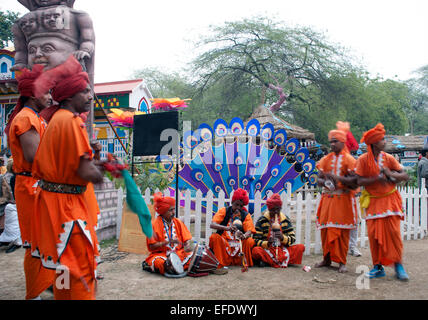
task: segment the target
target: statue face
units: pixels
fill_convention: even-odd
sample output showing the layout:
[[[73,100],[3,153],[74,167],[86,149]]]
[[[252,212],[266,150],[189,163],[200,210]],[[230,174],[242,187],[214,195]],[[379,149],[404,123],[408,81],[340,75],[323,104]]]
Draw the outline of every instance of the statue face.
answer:
[[[49,69],[59,65],[66,61],[69,56],[76,50],[77,50],[76,46],[68,42],[55,37],[44,37],[42,38],[38,38],[31,40],[28,46],[28,64],[30,68],[35,64],[40,64],[45,66],[45,69]]]
[[[60,3],[64,1],[54,0],[34,0],[34,1],[38,6],[39,7],[43,7],[57,5],[62,4]]]
[[[24,16],[19,20],[19,25],[24,33],[26,35],[30,34],[36,31],[37,27],[37,16],[33,13],[30,12]]]
[[[43,12],[41,20],[42,20],[42,25],[48,30],[52,31],[60,29],[63,29],[63,24],[64,26],[62,12],[59,10],[57,10],[54,8],[51,9],[47,9]]]

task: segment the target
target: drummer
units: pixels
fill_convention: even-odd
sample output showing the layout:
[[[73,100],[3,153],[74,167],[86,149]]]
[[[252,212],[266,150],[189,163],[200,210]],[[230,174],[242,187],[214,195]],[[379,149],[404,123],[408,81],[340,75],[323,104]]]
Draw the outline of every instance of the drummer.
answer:
[[[220,208],[213,218],[210,227],[218,231],[210,236],[209,245],[219,262],[218,271],[224,270],[223,266],[238,265],[242,265],[241,254],[245,257],[248,268],[253,265],[251,250],[255,243],[251,235],[256,232],[251,216],[245,208],[249,201],[248,193],[244,190],[239,188],[234,191],[232,198],[232,206]]]
[[[188,268],[194,248],[191,234],[185,224],[180,220],[175,217],[175,199],[171,197],[165,197],[159,192],[154,194],[154,208],[159,215],[156,217],[152,224],[154,234],[152,238],[147,238],[147,244],[150,254],[143,263],[143,269],[147,271],[156,272],[165,275],[165,273],[174,274],[175,272],[173,265],[171,265],[171,258],[167,259],[171,254],[178,257],[181,261],[184,272]]]

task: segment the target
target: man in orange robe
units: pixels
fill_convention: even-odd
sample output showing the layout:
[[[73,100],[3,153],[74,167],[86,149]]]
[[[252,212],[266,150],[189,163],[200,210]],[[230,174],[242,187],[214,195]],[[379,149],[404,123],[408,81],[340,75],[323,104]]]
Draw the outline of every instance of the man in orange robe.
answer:
[[[153,221],[152,226],[154,234],[151,238],[146,239],[147,244],[150,254],[145,260],[143,264],[143,269],[148,271],[157,272],[163,275],[174,275],[175,271],[171,269],[167,261],[168,256],[173,252],[178,256],[181,261],[184,271],[188,269],[192,256],[192,236],[185,224],[181,220],[174,217],[175,213],[175,199],[171,197],[165,197],[160,193],[154,194],[154,208],[159,215]]]
[[[86,190],[84,194],[92,219],[92,224],[97,228],[100,211],[96,197],[93,183],[88,183]],[[60,105],[54,105],[49,107],[42,110],[40,114],[48,123],[54,114],[60,109]],[[101,144],[97,141],[91,141],[90,144],[94,152],[93,160],[100,160],[100,153],[102,149]],[[100,252],[100,247],[97,239],[94,247],[96,252],[95,253],[97,263],[100,263],[101,260],[99,250]],[[82,113],[80,116],[85,123],[87,118],[86,113]],[[103,279],[103,276],[98,273],[97,275],[97,279]]]
[[[246,260],[246,267],[253,266],[251,251],[255,243],[252,236],[256,231],[251,216],[244,207],[249,204],[249,197],[245,190],[239,188],[234,191],[232,198],[232,206],[220,208],[213,218],[210,227],[218,231],[210,236],[209,242],[209,246],[214,253],[219,262],[218,269],[222,269],[224,266],[237,265],[242,265],[240,253],[242,243],[242,252]],[[240,230],[240,225],[243,228]]]
[[[96,263],[95,259],[97,238],[92,214],[86,200],[85,191],[89,182],[98,183],[104,179],[102,169],[92,159],[93,155],[84,123],[78,115],[89,110],[93,96],[88,77],[77,60],[72,55],[64,64],[47,71],[35,83],[36,94],[48,88],[52,88],[52,98],[60,103],[60,108],[53,116],[38,149],[33,166],[33,175],[41,180],[36,194],[35,215],[32,237],[32,256],[39,256],[45,268],[57,270],[54,288],[54,299],[59,300],[86,300],[95,299],[96,287]]]
[[[14,161],[13,164],[13,169],[17,176],[15,186],[15,195],[18,217],[23,245],[26,250],[24,260],[24,270],[26,282],[26,299],[40,299],[39,294],[45,290],[53,284],[54,275],[53,271],[42,268],[40,260],[32,257],[30,248],[31,238],[31,220],[34,213],[35,189],[36,191],[37,180],[31,174],[33,162],[40,141],[46,129],[46,123],[43,118],[38,113],[50,105],[52,99],[48,89],[40,98],[36,98],[34,92],[34,82],[43,73],[43,66],[35,64],[32,71],[24,69],[18,79],[18,89],[20,93],[20,97],[18,103],[11,116],[5,131],[8,135],[8,141]]]
[[[342,130],[331,130],[328,136],[332,152],[325,156],[316,164],[319,171],[318,184],[323,187],[322,197],[317,210],[317,226],[321,231],[321,236],[323,251],[323,260],[314,266],[319,267],[330,266],[332,261],[339,263],[339,267],[338,271],[342,273],[347,271],[346,266],[350,235],[350,230],[356,228],[357,218],[357,211],[354,192],[352,192],[352,188],[356,188],[356,177],[352,172],[355,168],[356,161],[350,154],[345,145],[346,139],[346,132]]]
[[[265,201],[268,209],[258,220],[256,224],[256,234],[254,235],[255,245],[252,250],[252,255],[254,262],[258,261],[259,266],[268,265],[277,268],[287,268],[289,264],[301,264],[303,254],[306,247],[302,244],[294,244],[296,239],[294,229],[290,220],[281,211],[282,205],[282,201],[279,194],[274,194]]]
[[[366,276],[370,278],[376,278],[385,276],[384,265],[388,266],[394,264],[397,278],[406,282],[409,278],[402,265],[402,253],[403,247],[400,228],[400,220],[404,219],[402,200],[400,193],[396,188],[396,184],[401,181],[408,181],[408,176],[399,163],[393,156],[384,152],[385,144],[385,130],[383,125],[380,123],[373,128],[365,132],[361,140],[367,145],[367,152],[358,158],[356,169],[356,173],[358,176],[358,184],[365,187],[362,193],[360,201],[366,221],[371,252],[374,267]]]

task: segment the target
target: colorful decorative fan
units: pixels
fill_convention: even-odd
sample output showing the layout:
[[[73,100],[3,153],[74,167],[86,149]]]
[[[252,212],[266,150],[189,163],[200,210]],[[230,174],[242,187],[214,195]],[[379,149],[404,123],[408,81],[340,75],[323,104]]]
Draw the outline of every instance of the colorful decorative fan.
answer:
[[[188,107],[188,106],[185,101],[189,101],[192,99],[181,99],[177,97],[176,98],[172,98],[168,99],[160,98],[150,99],[153,101],[152,106],[153,109],[167,111],[174,110],[178,110],[183,109]]]
[[[293,193],[306,185],[315,185],[317,181],[317,173],[314,160],[309,158],[309,149],[300,146],[299,140],[292,138],[287,140],[287,132],[283,129],[275,131],[273,125],[268,123],[261,128],[257,119],[251,119],[244,128],[243,120],[234,117],[229,124],[224,119],[216,119],[213,128],[206,124],[201,124],[196,132],[185,132],[183,138],[180,156],[183,162],[179,169],[178,176],[178,184],[179,190],[191,190],[194,195],[198,189],[205,195],[211,189],[216,197],[222,189],[228,199],[232,191],[239,187],[245,189],[249,192],[250,199],[254,199],[254,195],[257,191],[261,192],[262,199],[266,199],[270,193],[281,193],[290,185]],[[224,139],[219,143],[213,144],[213,138],[237,137],[245,135],[249,137],[248,142],[241,142],[236,138],[230,143]],[[166,155],[158,158],[166,170],[170,170],[174,167],[173,160]],[[175,193],[175,179],[170,185],[171,196]],[[188,154],[191,149],[194,158],[188,159],[182,154]],[[262,143],[255,143],[259,137]],[[251,204],[248,211],[252,212]],[[214,205],[213,211],[218,210]]]
[[[111,108],[113,109],[109,109],[113,112],[108,114],[108,116],[112,122],[113,126],[121,128],[128,129],[133,128],[134,119],[134,115],[141,115],[146,113],[138,111],[133,112],[120,110],[121,109]]]

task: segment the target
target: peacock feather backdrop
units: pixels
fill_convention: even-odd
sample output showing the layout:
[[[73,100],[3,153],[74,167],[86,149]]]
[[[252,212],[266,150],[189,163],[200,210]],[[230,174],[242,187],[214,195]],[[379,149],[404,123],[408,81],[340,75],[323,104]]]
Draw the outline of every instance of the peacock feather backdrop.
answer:
[[[221,190],[225,193],[225,197],[229,198],[234,189],[243,188],[249,192],[250,199],[254,199],[255,193],[259,191],[263,199],[267,198],[271,192],[280,193],[287,190],[287,184],[291,184],[291,192],[295,192],[306,185],[315,185],[317,181],[317,173],[314,160],[310,158],[308,149],[300,146],[299,140],[295,138],[287,139],[287,133],[285,129],[275,130],[271,123],[267,123],[261,128],[258,119],[251,119],[245,127],[241,118],[234,118],[228,123],[222,119],[217,119],[212,127],[207,124],[201,124],[197,130],[184,133],[180,148],[180,163],[178,171],[178,187],[180,191],[190,190],[193,195],[199,189],[204,197],[210,189],[216,197]],[[168,171],[174,168],[175,162],[170,156],[161,155],[157,158],[163,168]],[[170,185],[171,196],[175,193],[176,182],[175,178]],[[214,212],[218,209],[214,203]],[[250,205],[249,210],[252,214],[252,206]]]

